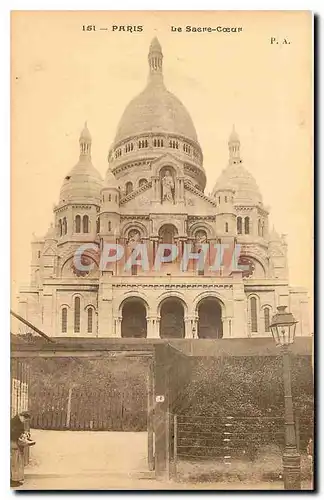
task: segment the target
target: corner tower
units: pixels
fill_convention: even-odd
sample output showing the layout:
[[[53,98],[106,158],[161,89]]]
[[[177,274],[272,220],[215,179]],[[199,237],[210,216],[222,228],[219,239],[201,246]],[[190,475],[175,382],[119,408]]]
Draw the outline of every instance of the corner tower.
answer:
[[[92,138],[86,122],[79,138],[79,161],[65,177],[60,191],[59,204],[54,208],[55,218],[55,223],[58,245],[60,245],[68,241],[93,241],[97,236],[97,217],[100,207],[101,189],[103,185],[102,179],[99,173],[92,164],[91,155]]]

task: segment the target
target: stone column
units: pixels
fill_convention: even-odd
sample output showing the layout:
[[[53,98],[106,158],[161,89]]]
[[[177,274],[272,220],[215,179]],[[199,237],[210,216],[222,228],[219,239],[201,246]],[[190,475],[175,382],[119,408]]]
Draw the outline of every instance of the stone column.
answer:
[[[114,318],[114,327],[115,325],[114,332],[114,336],[118,338],[121,338],[121,328],[122,316],[118,316]]]
[[[147,316],[147,338],[159,338],[159,330],[158,326],[159,326],[158,318],[155,316]]]
[[[155,338],[160,338],[160,324],[161,318],[159,315],[156,319],[155,326]]]
[[[190,317],[186,317],[184,318],[185,328],[185,338],[192,338],[192,330],[191,321]]]
[[[154,267],[155,259],[159,243],[159,237],[157,236],[155,236],[151,238],[152,246],[152,253],[153,265]]]
[[[192,330],[193,338],[199,338],[198,335],[198,325],[199,317],[198,315],[194,315],[192,321]]]
[[[232,318],[227,316],[226,315],[223,319],[222,317],[223,333],[223,338],[230,338],[232,335]],[[231,324],[231,328],[230,326]]]
[[[185,338],[189,338],[192,339],[196,337],[197,337],[197,323],[198,319],[196,316],[188,315],[187,317],[186,315],[184,319],[185,323]]]
[[[181,237],[178,238],[177,243],[178,252],[177,261],[179,264],[178,270],[179,268],[180,270],[180,265],[183,255],[184,245],[186,241],[186,237],[181,236]]]

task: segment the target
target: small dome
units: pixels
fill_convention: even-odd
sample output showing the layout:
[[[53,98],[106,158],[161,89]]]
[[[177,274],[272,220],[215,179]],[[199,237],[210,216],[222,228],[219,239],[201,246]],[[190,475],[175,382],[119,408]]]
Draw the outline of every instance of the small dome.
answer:
[[[118,190],[118,185],[117,180],[114,175],[109,168],[106,173],[104,184],[104,188],[113,188]]]
[[[216,184],[213,191],[214,196],[217,192],[222,191],[232,191],[234,194],[235,190],[233,186],[229,180],[226,179],[218,185]]]
[[[65,178],[60,193],[60,204],[69,202],[94,203],[100,205],[100,192],[103,185],[102,177],[92,164],[91,159],[91,146],[92,140],[86,121],[84,127],[80,135],[79,141],[80,147],[80,154],[78,163],[75,165]]]
[[[52,222],[46,234],[45,235],[44,240],[56,240],[56,235],[55,228]]]
[[[224,169],[217,181],[213,190],[214,197],[218,191],[231,186],[235,191],[234,199],[236,203],[240,203],[244,204],[255,203],[257,204],[262,203],[262,196],[258,186],[252,174],[241,164],[231,164]]]
[[[84,202],[100,204],[100,192],[103,186],[103,181],[101,176],[92,164],[90,159],[87,157],[80,157],[79,161],[68,174],[65,178],[60,193],[60,203],[72,202]]]
[[[273,226],[271,231],[269,235],[269,240],[272,242],[281,242],[281,238],[277,231],[276,231],[274,226]]]

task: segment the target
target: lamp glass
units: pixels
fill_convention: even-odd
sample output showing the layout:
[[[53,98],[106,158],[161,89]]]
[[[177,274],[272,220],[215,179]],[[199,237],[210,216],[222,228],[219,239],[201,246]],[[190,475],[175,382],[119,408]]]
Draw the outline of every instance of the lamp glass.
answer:
[[[291,324],[276,324],[271,326],[271,331],[276,345],[281,346],[292,344],[294,342],[296,326],[296,322]]]

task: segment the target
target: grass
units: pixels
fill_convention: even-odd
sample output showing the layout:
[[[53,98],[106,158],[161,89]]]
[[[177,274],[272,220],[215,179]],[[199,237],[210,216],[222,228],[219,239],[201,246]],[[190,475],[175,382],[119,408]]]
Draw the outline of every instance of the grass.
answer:
[[[177,465],[177,480],[183,482],[225,482],[252,481],[256,482],[263,481],[273,482],[282,480],[282,454],[279,448],[275,446],[267,446],[260,451],[254,461],[244,460],[230,460],[231,464],[225,464],[223,460],[218,459],[205,461],[188,461],[180,460]],[[301,454],[301,472],[302,480],[310,480],[312,476],[311,463],[306,454]]]

